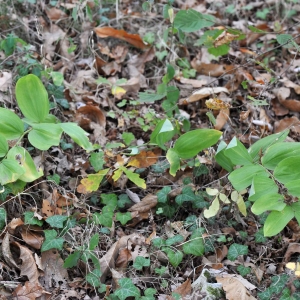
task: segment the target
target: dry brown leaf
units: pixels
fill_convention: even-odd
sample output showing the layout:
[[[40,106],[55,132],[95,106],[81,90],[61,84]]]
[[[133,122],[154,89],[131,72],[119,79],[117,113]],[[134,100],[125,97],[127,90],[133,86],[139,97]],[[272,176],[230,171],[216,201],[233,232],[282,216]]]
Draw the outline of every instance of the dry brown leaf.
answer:
[[[207,64],[202,62],[196,58],[194,58],[191,62],[191,66],[200,74],[201,74],[213,77],[218,77],[224,75],[225,73],[228,74],[232,74],[235,67],[236,66],[230,65],[226,65],[209,63]]]
[[[65,18],[69,17],[68,16],[66,13],[59,9],[55,7],[53,7],[49,9],[46,9],[46,13],[48,17],[51,21],[55,21]]]
[[[40,249],[44,240],[44,238],[42,235],[35,232],[31,231],[27,225],[23,225],[21,228],[21,235],[23,239],[27,244],[36,249]]]
[[[43,288],[37,283],[32,283],[28,281],[26,281],[24,286],[19,285],[14,291],[13,293],[14,299],[23,300],[34,300],[38,299],[38,297],[42,296],[43,292]]]
[[[8,72],[1,72],[0,77],[0,91],[5,92],[7,91],[12,84],[12,74]]]
[[[94,28],[95,33],[101,38],[113,37],[116,38],[123,40],[138,48],[143,49],[148,49],[150,45],[145,44],[142,39],[138,34],[130,34],[128,33],[124,30],[120,30],[109,27],[97,27],[99,28]]]
[[[138,211],[139,213],[148,212],[149,210],[157,205],[157,196],[152,194],[150,194],[145,197],[138,203],[134,205],[130,208],[129,207],[128,211]]]
[[[292,87],[298,95],[299,93],[300,95],[300,85],[297,84],[291,81],[287,78],[286,77],[281,80],[280,81],[284,83],[285,87]]]
[[[216,251],[217,262],[219,262],[219,263],[223,261],[223,259],[227,256],[228,252],[228,247],[227,249],[226,245],[222,245],[224,246],[221,248],[217,248]]]
[[[278,99],[272,99],[271,101],[272,105],[272,109],[274,112],[276,116],[284,116],[288,114],[289,113],[289,109],[288,109],[279,103]]]
[[[214,95],[222,92],[229,93],[228,89],[224,87],[216,87],[212,88],[208,87],[206,87],[191,93],[193,94],[186,98],[184,98],[179,100],[179,104],[184,105],[182,104],[187,104],[193,102],[194,102],[212,95],[214,96]]]
[[[23,246],[16,242],[15,242],[18,246],[20,249],[20,259],[22,260],[22,264],[20,268],[21,272],[21,275],[26,275],[30,283],[39,283],[38,280],[39,276],[40,276],[36,265],[35,260],[32,253],[28,248]]]
[[[275,133],[281,132],[286,129],[291,129],[291,131],[298,133],[300,133],[300,120],[295,116],[289,118],[285,118],[279,121],[276,121],[274,125],[275,129]]]
[[[158,159],[158,157],[154,152],[150,151],[146,151],[142,150],[139,154],[136,155],[131,157],[130,161],[128,162],[128,166],[133,166],[139,168],[146,168],[156,163]]]
[[[148,211],[144,212],[133,211],[132,213],[131,211],[131,216],[132,218],[129,223],[125,224],[129,227],[133,228],[139,223],[144,220],[148,220],[149,218],[149,213]]]
[[[288,247],[284,256],[284,262],[286,262],[290,261],[291,257],[294,253],[300,253],[300,244],[298,243],[290,243]]]
[[[127,268],[129,261],[132,261],[132,255],[130,250],[126,248],[119,250],[119,254],[116,261],[115,266],[116,268],[120,268],[123,269]]]
[[[218,47],[222,45],[227,44],[236,39],[240,36],[239,35],[235,35],[230,33],[225,30],[215,39],[214,44],[213,42],[214,47]]]
[[[205,85],[207,84],[207,80],[205,79],[200,80],[184,78],[185,77],[179,76],[181,77],[176,77],[174,78],[180,82],[180,83],[184,84],[188,84],[193,86],[193,88],[200,88]]]
[[[298,100],[291,99],[287,99],[290,95],[290,89],[288,88],[282,87],[278,89],[275,89],[273,92],[278,99],[281,105],[282,105],[291,111],[300,112],[300,101]]]
[[[53,216],[55,213],[55,207],[53,206],[51,206],[50,202],[47,200],[43,200],[42,213],[43,213],[48,217]]]
[[[19,226],[23,225],[24,223],[21,218],[13,218],[11,222],[8,224],[8,228],[13,230],[13,231]]]
[[[75,118],[77,123],[84,129],[87,130],[91,130],[91,122],[98,123],[101,127],[105,128],[106,124],[106,118],[104,114],[100,108],[93,105],[87,105],[81,107],[77,110]]]
[[[19,269],[19,267],[15,261],[12,255],[10,248],[10,243],[9,238],[10,240],[10,234],[7,232],[4,237],[2,243],[2,254],[6,262],[10,267]]]
[[[226,109],[224,109],[220,110],[220,111],[216,119],[216,125],[213,127],[217,130],[221,130],[227,122],[228,121],[230,112],[228,108]]]
[[[216,278],[217,282],[222,284],[223,288],[226,293],[226,299],[231,300],[238,300],[236,299],[243,300],[254,300],[257,298],[254,298],[251,294],[239,280],[233,277],[226,277],[216,276]]]
[[[181,295],[181,297],[184,297],[190,295],[192,289],[191,286],[191,281],[192,280],[188,279],[187,280],[174,290],[173,292]]]

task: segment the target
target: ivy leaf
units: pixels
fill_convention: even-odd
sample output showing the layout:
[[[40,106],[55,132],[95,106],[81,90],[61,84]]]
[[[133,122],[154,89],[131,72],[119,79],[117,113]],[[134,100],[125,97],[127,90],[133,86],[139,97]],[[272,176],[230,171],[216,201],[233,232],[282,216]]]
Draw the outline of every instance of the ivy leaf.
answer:
[[[118,282],[120,286],[114,293],[116,296],[120,298],[120,300],[124,300],[129,297],[140,297],[140,290],[133,284],[131,279],[127,278],[121,278]]]
[[[69,255],[66,259],[63,266],[65,268],[71,268],[78,265],[78,260],[79,260],[81,256],[81,252],[79,251],[75,251],[75,252]]]
[[[89,250],[94,250],[99,243],[99,234],[97,233],[95,234],[91,237],[91,238],[89,242]]]
[[[157,194],[159,204],[160,203],[166,203],[168,199],[168,195],[171,191],[171,187],[167,186],[163,187]]]
[[[51,227],[62,228],[64,227],[63,223],[69,218],[66,216],[58,215],[54,215],[52,216],[47,218],[46,221]]]
[[[4,208],[0,208],[0,229],[1,231],[4,227],[6,223],[7,215],[6,210]]]
[[[171,265],[175,268],[180,264],[183,258],[183,253],[181,251],[174,249],[176,250],[169,249],[171,248],[167,248],[162,250],[166,253],[170,261]]]
[[[227,258],[232,261],[236,260],[239,255],[247,255],[248,253],[248,246],[235,243],[230,246],[228,251]]]
[[[65,240],[61,237],[57,238],[57,234],[56,230],[52,229],[54,230],[44,230],[45,238],[45,240],[43,244],[42,243],[41,252],[43,252],[51,249],[55,249],[62,250],[64,241]]]
[[[121,224],[124,225],[129,221],[132,219],[131,214],[130,212],[123,213],[119,212],[116,215],[116,220],[120,221]]]
[[[94,269],[93,271],[86,275],[86,281],[91,285],[94,287],[99,287],[101,284],[100,280],[101,272],[99,269]]]
[[[110,227],[112,226],[113,212],[114,211],[106,211],[108,212],[102,212],[101,214],[97,213],[94,213],[93,216],[93,220],[95,223],[96,224],[100,224],[106,227]]]
[[[143,267],[147,267],[150,266],[150,260],[151,259],[140,256],[137,256],[134,262],[133,267],[137,270],[142,270]]]
[[[198,256],[202,256],[205,250],[204,242],[202,236],[202,231],[197,229],[192,233],[192,234],[189,241],[184,244],[183,246],[183,250],[185,254],[190,254]]]
[[[184,241],[184,237],[181,235],[176,235],[172,237],[167,239],[165,244],[167,245],[165,246],[169,246],[180,243]]]
[[[246,277],[246,275],[251,273],[251,269],[250,267],[246,267],[242,265],[240,265],[237,267],[237,271],[241,274],[240,275],[244,277],[245,275]]]
[[[42,226],[44,221],[42,220],[37,219],[39,218],[34,217],[34,212],[28,211],[27,210],[24,214],[24,222],[25,224],[34,225]]]

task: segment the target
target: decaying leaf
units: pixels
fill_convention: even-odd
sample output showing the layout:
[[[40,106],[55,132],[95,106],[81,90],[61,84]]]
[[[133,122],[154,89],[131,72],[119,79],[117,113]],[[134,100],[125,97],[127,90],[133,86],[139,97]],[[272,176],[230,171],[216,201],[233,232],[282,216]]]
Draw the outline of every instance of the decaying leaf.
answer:
[[[184,297],[190,295],[192,289],[191,286],[191,281],[192,280],[188,279],[187,280],[174,290],[173,292],[178,294],[182,296],[180,297]]]
[[[157,154],[151,151],[146,151],[142,150],[138,155],[133,156],[130,160],[128,164],[128,166],[133,166],[139,168],[145,168],[150,166],[156,163],[158,159],[158,158]]]
[[[228,108],[224,109],[221,109],[216,119],[216,123],[214,127],[217,130],[221,130],[227,122],[228,121],[230,112]]]
[[[230,33],[225,30],[217,37],[213,44],[215,46],[213,47],[218,47],[222,45],[227,44],[236,39],[240,36],[239,35],[235,35]]]
[[[34,282],[34,283],[27,281],[24,286],[20,285],[14,290],[13,295],[16,298],[14,299],[23,300],[34,300],[38,299],[38,297],[42,296],[43,292],[43,289],[38,283]]]
[[[205,101],[206,106],[210,109],[215,110],[227,109],[231,107],[231,105],[229,103],[225,102],[224,101],[217,98],[210,98],[210,99]]]
[[[15,261],[12,255],[10,248],[10,243],[9,238],[10,240],[10,234],[7,232],[4,237],[2,243],[2,254],[6,262],[10,267],[19,269],[19,267]]]
[[[137,211],[140,213],[144,212],[148,212],[149,210],[157,205],[157,196],[152,194],[150,194],[145,197],[138,203],[134,205],[130,208],[129,207],[128,211]]]

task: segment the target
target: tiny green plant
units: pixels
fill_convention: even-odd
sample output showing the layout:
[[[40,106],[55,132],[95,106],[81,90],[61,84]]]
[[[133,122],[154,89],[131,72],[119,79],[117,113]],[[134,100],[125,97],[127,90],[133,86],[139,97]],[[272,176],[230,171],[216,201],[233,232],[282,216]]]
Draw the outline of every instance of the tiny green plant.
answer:
[[[2,186],[19,181],[26,183],[31,182],[43,175],[42,169],[38,171],[30,154],[25,148],[21,146],[26,135],[32,147],[41,150],[47,150],[54,145],[58,146],[63,132],[70,136],[78,145],[88,151],[93,150],[93,146],[88,140],[86,132],[75,123],[60,123],[56,117],[49,113],[49,105],[48,94],[42,82],[37,76],[30,74],[19,79],[16,85],[16,98],[18,106],[24,117],[22,119],[14,112],[6,108],[0,107],[0,114],[0,183]]]

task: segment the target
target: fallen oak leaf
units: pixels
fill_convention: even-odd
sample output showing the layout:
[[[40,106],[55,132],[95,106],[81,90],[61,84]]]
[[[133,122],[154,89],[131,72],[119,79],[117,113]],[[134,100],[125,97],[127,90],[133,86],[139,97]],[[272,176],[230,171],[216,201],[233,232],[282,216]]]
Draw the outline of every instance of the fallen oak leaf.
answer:
[[[128,33],[124,30],[120,30],[109,27],[97,27],[99,28],[94,28],[95,33],[101,38],[114,37],[125,41],[136,47],[141,49],[145,49],[149,48],[149,45],[145,44],[142,39],[138,34],[132,34]]]

